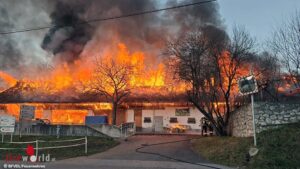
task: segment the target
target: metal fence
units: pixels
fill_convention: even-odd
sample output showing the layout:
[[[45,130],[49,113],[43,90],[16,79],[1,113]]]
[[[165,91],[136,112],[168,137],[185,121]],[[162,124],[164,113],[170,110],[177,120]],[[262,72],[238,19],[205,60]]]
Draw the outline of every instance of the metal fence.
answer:
[[[135,134],[136,132],[136,127],[135,123],[131,122],[133,123],[122,123],[119,128],[120,128],[120,132],[122,137],[126,138]]]
[[[34,148],[36,151],[36,157],[38,157],[38,154],[39,150],[53,149],[57,149],[73,147],[85,146],[85,154],[89,153],[87,148],[88,142],[87,137],[82,137],[84,138],[73,139],[65,140],[49,141],[43,140],[39,140],[23,142],[4,142],[7,144],[35,144],[35,148]],[[70,142],[83,141],[84,139],[84,143],[80,143],[65,145],[44,147],[40,147],[39,144],[40,143],[63,143]],[[10,150],[27,149],[25,148],[1,148],[0,146],[0,150]]]
[[[48,135],[60,137],[61,136],[90,136],[107,137],[107,136],[99,131],[84,125],[34,125],[27,128],[21,129],[20,131],[19,126],[17,123],[16,129],[14,134],[17,135],[38,135],[36,136],[43,135]]]

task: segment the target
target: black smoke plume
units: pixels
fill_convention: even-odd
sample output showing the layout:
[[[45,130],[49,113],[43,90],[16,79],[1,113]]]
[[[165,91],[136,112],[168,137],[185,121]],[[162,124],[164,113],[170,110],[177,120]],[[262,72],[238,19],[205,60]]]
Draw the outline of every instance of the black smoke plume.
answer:
[[[64,61],[71,63],[79,58],[87,44],[90,43],[93,48],[88,49],[99,51],[108,47],[114,48],[115,43],[120,42],[130,45],[131,50],[135,50],[150,51],[151,55],[156,54],[162,49],[167,41],[183,33],[204,25],[209,25],[219,27],[222,25],[218,11],[218,5],[214,2],[177,9],[155,13],[113,20],[102,22],[98,22],[86,24],[78,24],[86,21],[90,19],[103,18],[125,15],[138,12],[179,5],[196,2],[200,0],[184,1],[176,1],[170,0],[165,3],[153,0],[116,0],[112,1],[102,0],[78,0],[72,1],[60,0],[56,2],[54,10],[50,15],[54,27],[49,30],[42,43],[42,48],[53,53],[58,58]]]
[[[191,30],[195,30],[205,25],[209,25],[218,29],[223,29],[223,25],[218,10],[219,8],[217,2],[213,2],[160,12],[100,22],[81,24],[87,20],[125,15],[138,12],[180,5],[201,1],[199,0],[189,0],[185,1],[169,0],[165,1],[155,0],[62,0],[45,0],[41,1],[31,0],[18,1],[14,0],[0,2],[0,26],[1,32],[29,28],[42,27],[50,24],[54,26],[49,29],[1,36],[0,41],[0,70],[14,72],[14,75],[28,75],[27,69],[31,69],[32,73],[34,67],[45,67],[43,65],[49,65],[54,66],[63,62],[72,63],[78,59],[86,59],[85,57],[101,54],[104,49],[109,48],[114,50],[117,43],[121,42],[126,44],[131,51],[139,50],[145,52],[146,57],[155,58],[159,55],[165,46],[166,42],[171,40]]]
[[[44,39],[42,43],[42,48],[53,53],[56,56],[58,56],[60,61],[64,61],[68,63],[71,63],[79,58],[79,56],[83,50],[85,45],[91,38],[93,30],[92,26],[88,24],[82,24],[85,20],[82,15],[86,12],[87,8],[84,3],[74,4],[76,3],[69,3],[61,1],[58,1],[55,7],[55,10],[51,13],[50,17],[52,20],[52,24],[54,27],[49,30]]]

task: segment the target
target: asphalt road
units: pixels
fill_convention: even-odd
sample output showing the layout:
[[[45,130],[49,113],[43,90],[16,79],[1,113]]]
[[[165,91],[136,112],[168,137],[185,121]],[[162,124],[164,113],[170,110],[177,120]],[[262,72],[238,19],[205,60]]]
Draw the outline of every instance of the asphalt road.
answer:
[[[227,169],[227,167],[217,165],[209,163],[201,157],[192,151],[190,142],[186,141],[187,137],[185,136],[155,136],[134,136],[129,138],[128,141],[124,141],[119,145],[105,152],[104,152],[86,157],[81,157],[58,161],[50,163],[45,164],[47,169],[94,169],[141,169],[147,168],[164,169],[168,169],[172,168],[177,169],[209,169],[218,168]],[[135,151],[140,147],[144,147],[138,150],[139,152]]]
[[[89,157],[95,159],[109,159],[130,160],[134,160],[157,161],[173,161],[173,160],[158,155],[148,154],[136,152],[136,148],[144,147],[138,151],[150,153],[159,153],[159,154],[178,159],[183,160],[194,163],[203,162],[207,162],[203,158],[199,156],[194,152],[192,151],[191,146],[189,141],[185,141],[188,139],[186,136],[163,136],[145,135],[143,136],[134,136],[129,138],[127,142],[123,142],[118,146],[111,149],[103,153],[97,154]],[[158,144],[159,143],[166,143],[164,144]],[[150,145],[152,144],[156,144],[158,145]]]

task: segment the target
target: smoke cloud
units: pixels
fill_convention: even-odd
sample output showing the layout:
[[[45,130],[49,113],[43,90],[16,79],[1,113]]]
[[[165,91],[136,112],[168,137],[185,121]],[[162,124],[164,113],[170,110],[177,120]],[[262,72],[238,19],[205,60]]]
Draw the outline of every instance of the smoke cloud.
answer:
[[[195,30],[202,26],[208,25],[211,27],[222,30],[223,26],[218,10],[219,8],[216,2],[209,3],[155,13],[101,22],[96,22],[85,24],[78,24],[87,20],[99,18],[103,18],[133,13],[141,11],[149,10],[185,4],[195,2],[199,2],[199,0],[184,1],[176,0],[149,0],[145,1],[139,0],[116,0],[112,1],[102,0],[45,0],[41,1],[33,0],[21,0],[0,1],[0,22],[1,32],[19,29],[49,25],[54,26],[50,29],[1,36],[0,41],[0,70],[7,71],[17,75],[21,76],[30,72],[37,72],[37,69],[44,65],[52,65],[64,63],[72,64],[77,60],[86,60],[96,55],[100,55],[106,51],[113,51],[120,42],[124,43],[128,46],[130,51],[139,50],[146,52],[146,59],[152,60],[159,59],[159,55],[165,46],[166,42],[170,41],[184,33],[190,30]]]
[[[37,71],[38,67],[39,67],[50,62],[47,52],[40,47],[40,44],[45,34],[46,30],[41,31],[27,32],[15,34],[0,35],[0,71],[4,71],[9,73],[13,75],[18,78],[21,78],[26,75],[30,75]],[[52,9],[50,4],[40,1],[27,1],[29,0],[21,1],[13,0],[9,1],[0,1],[0,32],[6,32],[41,26],[46,25],[50,22],[49,13]]]
[[[62,2],[57,2],[54,11],[50,15],[51,20],[54,27],[50,29],[43,40],[42,44],[42,48],[53,53],[55,56],[60,58],[60,61],[64,61],[71,64],[74,60],[77,60],[85,45],[92,37],[93,29],[91,25],[87,24],[82,24],[85,20],[83,16],[88,8],[86,3],[80,3],[69,2],[69,3],[61,1]]]

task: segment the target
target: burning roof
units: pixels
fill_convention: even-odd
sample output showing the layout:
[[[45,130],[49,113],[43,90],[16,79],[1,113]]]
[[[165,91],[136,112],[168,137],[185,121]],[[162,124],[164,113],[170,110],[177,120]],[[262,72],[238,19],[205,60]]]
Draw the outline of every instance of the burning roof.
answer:
[[[25,78],[20,80],[16,79],[8,74],[3,72],[0,73],[0,77],[9,87],[0,93],[0,102],[85,102],[90,101],[94,102],[101,101],[106,101],[106,98],[99,93],[88,90],[87,89],[90,83],[94,83],[91,80],[94,74],[93,70],[95,65],[92,62],[78,61],[72,66],[65,64],[62,66],[58,67],[44,76],[33,79]],[[175,97],[183,98],[182,96],[186,86],[182,83],[175,82],[173,79],[168,76],[163,63],[159,63],[157,67],[150,68],[146,66],[144,55],[144,53],[140,51],[130,53],[125,44],[120,43],[115,53],[116,60],[117,60],[116,64],[127,64],[132,67],[132,71],[129,77],[128,85],[130,85],[132,95],[127,99],[132,101],[139,99],[152,101],[155,100],[163,100],[167,101],[171,100]],[[104,60],[112,55],[109,50],[101,59]]]

